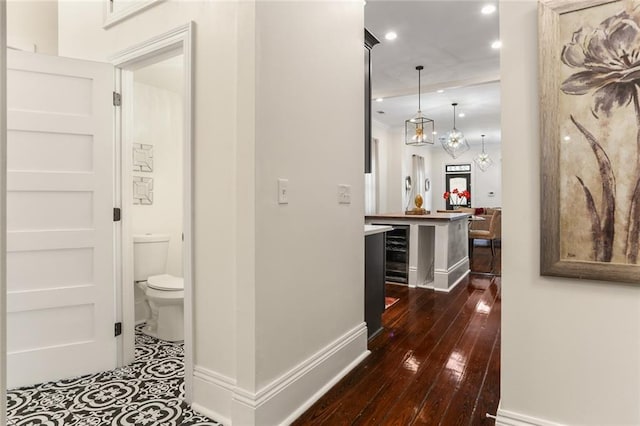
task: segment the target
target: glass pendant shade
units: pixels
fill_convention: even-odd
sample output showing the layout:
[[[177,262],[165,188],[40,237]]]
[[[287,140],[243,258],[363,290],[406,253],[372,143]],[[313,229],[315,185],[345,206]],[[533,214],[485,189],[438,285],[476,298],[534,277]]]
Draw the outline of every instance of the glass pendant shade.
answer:
[[[463,133],[456,129],[455,120],[455,110],[458,103],[453,103],[454,111],[453,129],[447,133],[446,137],[441,139],[441,143],[445,151],[454,158],[456,158],[462,154],[470,149],[470,147]]]
[[[481,135],[482,137],[482,151],[474,160],[475,163],[478,168],[483,172],[487,170],[493,163],[492,159],[490,158],[488,154],[485,153],[484,145],[484,141],[485,135]]]
[[[417,66],[415,70],[418,70],[418,111],[412,118],[405,121],[405,145],[420,146],[430,144],[434,144],[434,120],[425,117],[421,111],[420,98],[420,73],[424,66]]]

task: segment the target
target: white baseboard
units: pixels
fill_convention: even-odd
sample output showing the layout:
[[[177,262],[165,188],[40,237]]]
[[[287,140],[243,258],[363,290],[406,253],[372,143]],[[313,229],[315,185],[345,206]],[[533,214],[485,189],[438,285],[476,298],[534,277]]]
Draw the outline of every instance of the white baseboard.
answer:
[[[234,424],[242,426],[251,425],[264,425],[289,424],[297,418],[343,377],[369,355],[367,348],[367,329],[364,321],[261,389],[255,394],[238,387],[235,380],[200,366],[194,367],[192,409],[228,426]]]
[[[321,388],[314,394],[303,404],[301,405],[281,423],[286,425],[293,422],[307,410],[327,392],[352,370],[362,362],[366,357],[370,355],[370,351],[367,350],[355,359]]]
[[[525,415],[505,410],[498,408],[496,419],[496,426],[564,426],[564,425],[546,420]]]
[[[193,402],[190,406],[193,411],[214,420],[219,423],[223,425],[231,425],[231,419],[224,417],[218,413],[208,409],[197,403]]]
[[[449,288],[445,289],[435,288],[434,286],[434,290],[438,292],[448,293],[451,291],[470,274],[471,270],[467,270],[464,274],[453,283]]]
[[[191,405],[194,410],[225,425],[231,425],[232,410],[231,402],[236,384],[235,380],[218,373],[196,365],[194,369],[193,386],[193,396],[194,400]]]
[[[467,269],[467,271],[463,273],[463,275],[456,280],[451,286],[445,289],[446,288],[439,288],[435,286],[433,281],[428,283],[429,284],[424,284],[417,286],[420,288],[428,289],[443,293],[448,293],[450,292],[461,282],[469,275],[471,271]]]
[[[331,343],[261,389],[255,394],[236,387],[233,397],[233,423],[241,425],[275,425],[291,423],[350,371],[371,353],[366,349],[367,343],[367,331],[365,323],[361,323]]]
[[[408,283],[407,283],[410,288],[414,288],[418,287],[418,280],[417,278],[418,270],[417,266],[409,266],[408,270],[408,274],[407,279],[408,277]]]

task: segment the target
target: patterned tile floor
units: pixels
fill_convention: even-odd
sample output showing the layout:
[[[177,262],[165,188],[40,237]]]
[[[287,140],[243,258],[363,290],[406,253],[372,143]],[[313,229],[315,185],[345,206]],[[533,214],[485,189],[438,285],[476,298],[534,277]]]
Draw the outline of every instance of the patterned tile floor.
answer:
[[[100,426],[104,425],[143,426],[200,426],[220,424],[194,412],[181,400],[184,395],[184,368],[182,344],[166,342],[145,335],[136,330],[135,362],[128,366],[111,371],[8,391],[8,426]]]

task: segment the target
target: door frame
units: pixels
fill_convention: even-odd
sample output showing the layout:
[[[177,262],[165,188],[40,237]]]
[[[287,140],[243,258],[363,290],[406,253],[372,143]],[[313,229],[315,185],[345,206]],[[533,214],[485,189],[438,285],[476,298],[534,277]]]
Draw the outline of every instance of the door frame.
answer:
[[[0,424],[6,424],[6,408],[7,404],[6,393],[6,295],[6,219],[6,139],[7,134],[6,117],[6,47],[7,43],[6,26],[6,2],[0,0],[0,296],[0,341]]]
[[[193,275],[193,144],[193,45],[194,23],[190,22],[181,26],[117,53],[110,59],[115,68],[116,81],[115,86],[118,93],[131,93],[133,81],[133,70],[181,53],[183,57],[184,106],[183,111],[183,229],[184,234],[183,253],[184,303],[184,327],[185,401],[191,404],[192,396],[194,360]],[[128,184],[132,177],[132,159],[126,141],[131,141],[133,122],[133,99],[129,96],[122,96],[121,108],[115,108],[115,154],[116,158],[115,171],[115,206],[122,209],[122,218],[114,246],[116,253],[116,294],[118,302],[116,315],[123,324],[123,333],[119,341],[118,364],[123,366],[134,361],[135,326],[133,272],[133,245],[130,208],[133,203],[122,200],[132,200],[132,185]]]

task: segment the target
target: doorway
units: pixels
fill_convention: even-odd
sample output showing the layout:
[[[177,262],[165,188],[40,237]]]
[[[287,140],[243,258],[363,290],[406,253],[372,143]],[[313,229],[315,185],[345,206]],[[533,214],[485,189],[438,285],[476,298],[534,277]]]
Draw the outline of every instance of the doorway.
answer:
[[[80,225],[87,224],[86,228],[101,226],[105,230],[100,235],[100,239],[87,237],[83,241],[82,235],[73,229],[72,239],[78,246],[67,247],[69,241],[59,238],[61,244],[65,245],[64,250],[54,247],[60,256],[75,249],[68,257],[72,260],[86,252],[98,250],[86,244],[93,244],[100,249],[103,256],[98,259],[95,255],[92,263],[79,269],[74,269],[56,257],[39,264],[48,266],[51,271],[84,271],[100,278],[102,285],[98,287],[104,291],[101,298],[96,296],[93,300],[111,303],[110,310],[106,307],[95,314],[95,318],[101,321],[76,321],[75,325],[81,325],[80,332],[92,329],[107,330],[109,335],[102,340],[109,343],[109,351],[104,344],[99,354],[110,364],[98,368],[77,366],[66,373],[54,372],[46,372],[54,379],[85,374],[87,370],[97,371],[112,370],[59,382],[51,382],[41,388],[43,396],[46,391],[57,392],[57,400],[61,405],[65,402],[59,399],[63,393],[69,397],[76,395],[84,401],[88,398],[92,401],[90,410],[79,409],[68,415],[76,420],[80,418],[93,422],[104,423],[107,418],[97,418],[108,412],[111,417],[121,420],[139,419],[142,415],[156,416],[159,409],[168,418],[190,418],[200,421],[207,421],[189,410],[179,399],[184,399],[188,404],[191,399],[191,381],[193,366],[192,318],[191,313],[192,275],[191,248],[192,240],[191,199],[192,175],[191,148],[192,144],[191,133],[192,122],[191,115],[191,48],[192,26],[188,24],[117,55],[112,64],[97,63],[63,58],[21,55],[17,52],[14,62],[21,61],[19,65],[9,70],[13,75],[14,82],[23,77],[15,70],[24,68],[27,72],[42,65],[47,69],[46,76],[56,72],[57,82],[48,81],[35,84],[13,84],[14,88],[19,87],[32,92],[43,92],[45,101],[53,99],[65,99],[64,108],[69,104],[76,107],[83,106],[92,113],[83,114],[92,122],[86,125],[63,117],[55,120],[41,114],[44,124],[52,128],[47,135],[46,141],[56,146],[64,143],[69,155],[63,155],[62,151],[55,153],[42,149],[28,151],[39,156],[17,155],[43,138],[31,135],[37,133],[43,133],[39,123],[33,120],[21,120],[14,118],[10,127],[13,154],[12,173],[17,177],[25,174],[21,171],[24,167],[15,161],[23,161],[40,162],[42,171],[29,167],[38,172],[38,180],[23,176],[28,180],[23,183],[14,179],[17,184],[12,190],[16,195],[12,195],[14,233],[23,233],[25,219],[20,219],[20,212],[27,213],[23,205],[27,202],[42,202],[53,196],[72,198],[76,203],[52,215],[49,209],[38,209],[43,215],[37,216],[32,214],[26,219],[35,220],[41,217],[52,217],[59,220],[49,227],[61,227],[74,218]],[[179,368],[182,360],[173,360],[167,364],[164,357],[159,358],[162,365],[157,368],[146,363],[151,353],[165,351],[172,356],[181,354],[183,350],[182,342],[168,345],[160,341],[162,348],[158,348],[135,329],[135,320],[132,247],[133,233],[147,231],[139,227],[157,219],[147,215],[142,216],[140,211],[136,212],[136,207],[149,207],[160,198],[171,199],[173,219],[169,221],[174,226],[167,231],[175,243],[170,251],[167,273],[183,277],[185,306],[184,325],[184,369]],[[102,410],[104,401],[99,394],[93,401],[95,390],[85,389],[87,383],[93,380],[100,383],[100,392],[117,393],[125,388],[122,380],[129,378],[139,378],[140,374],[149,376],[147,383],[150,392],[166,392],[169,380],[175,382],[173,399],[160,407],[155,402],[143,406],[136,398],[137,393],[126,396],[137,404],[128,403],[126,411]],[[15,274],[19,265],[25,266],[16,277],[26,276],[27,261],[20,263],[25,253],[31,258],[48,247],[39,240],[31,243],[40,242],[38,246],[25,245],[12,236],[12,258],[12,266]],[[40,413],[26,413],[19,403],[22,390],[16,389],[10,393],[9,404],[10,413],[14,416],[40,417]],[[168,95],[172,88],[153,81],[153,75],[158,75],[158,67],[168,69],[178,76],[171,81],[177,82],[172,96]],[[150,110],[159,106],[158,96],[159,90],[164,90],[163,95],[166,99],[164,111],[166,115],[155,119],[138,120]],[[86,137],[68,135],[84,135],[91,128],[91,123],[101,123],[100,139],[92,134]],[[172,125],[173,131],[162,134],[167,128],[158,129],[165,124],[164,119],[177,116],[180,120]],[[63,139],[56,135],[62,131],[57,128],[70,123],[76,125],[79,129],[64,130],[70,133]],[[80,201],[86,201],[87,207],[73,216],[65,215]],[[53,97],[49,91],[38,90],[45,88],[65,89],[74,86],[65,92],[66,96]],[[21,108],[19,101],[27,98],[14,91],[10,96],[17,112]],[[91,96],[76,93],[87,86],[94,89],[99,88],[99,94]],[[69,286],[69,291],[77,289],[86,297],[88,285],[82,285],[82,280],[78,279],[80,285]],[[46,362],[35,363],[31,362],[24,365],[38,371],[50,364]],[[162,183],[162,190],[157,190],[154,197],[153,185],[150,179],[156,179]],[[72,298],[58,298],[71,307],[77,302],[78,297]],[[72,368],[76,353],[70,352],[65,362]],[[146,190],[135,191],[133,185],[135,181],[146,185]],[[33,201],[33,196],[25,201],[24,191],[32,191],[38,198]],[[134,338],[136,334],[141,345],[139,353],[135,353]],[[153,172],[156,166],[164,166],[153,177],[144,174]],[[15,299],[22,294],[22,289],[17,289],[10,295]],[[58,103],[50,105],[51,115],[60,108]],[[29,327],[32,323],[27,323],[28,330],[35,329],[42,335],[45,330],[35,327]],[[99,79],[100,85],[82,84],[89,80],[95,80]],[[69,314],[65,316],[57,315],[60,321],[74,318]],[[93,99],[95,103],[86,105],[82,103],[82,99]],[[48,281],[28,280],[40,284],[54,285]],[[56,172],[57,181],[51,182],[52,172]],[[63,176],[54,166],[62,169],[69,177]],[[51,411],[42,403],[42,413]],[[165,211],[159,215],[166,219],[170,214]],[[182,378],[175,375],[184,376],[185,384],[183,388],[180,384]],[[80,182],[72,181],[72,177],[85,180]],[[153,139],[152,143],[144,143],[146,138]],[[94,355],[83,358],[94,361]],[[115,366],[124,366],[127,363],[126,367],[113,370]],[[64,76],[66,86],[60,84]],[[167,105],[175,107],[168,112]],[[58,419],[57,413],[52,413],[53,418]],[[60,273],[46,276],[59,277]],[[13,304],[22,308],[26,304]],[[69,351],[73,351],[73,347],[65,346]],[[144,372],[137,372],[137,368],[143,368]],[[60,291],[55,285],[51,290]],[[172,151],[167,149],[170,141]],[[94,229],[81,230],[88,233]],[[134,359],[138,362],[128,366]],[[160,380],[157,384],[150,378]],[[33,379],[32,383],[44,381]],[[91,217],[92,212],[100,216]],[[151,127],[155,133],[147,131]],[[160,143],[163,136],[166,140]],[[137,148],[137,156],[133,155]],[[36,110],[36,104],[31,110]],[[67,222],[61,222],[66,217]],[[111,255],[107,260],[106,254]],[[118,399],[121,403],[125,399]],[[84,79],[79,83],[75,82]]]
[[[124,244],[133,239],[133,247],[127,247],[127,251],[133,251],[133,266],[126,265],[134,270],[134,307],[135,323],[142,333],[167,341],[182,341],[184,333],[181,290],[159,290],[162,296],[167,296],[174,301],[173,305],[158,305],[147,297],[146,291],[154,284],[146,282],[150,275],[156,275],[165,282],[179,287],[183,276],[184,264],[182,245],[183,211],[183,113],[183,94],[184,57],[180,51],[175,51],[177,55],[132,71],[133,81],[130,92],[123,94],[133,99],[133,113],[131,138],[123,139],[122,151],[132,159],[131,167],[122,168],[122,184],[132,186],[132,198],[122,198],[131,213],[130,222],[132,235],[122,239]],[[132,300],[123,300],[127,307]],[[128,258],[122,261],[132,261]]]
[[[446,209],[451,211],[454,207],[471,207],[471,197],[464,197],[460,195],[466,191],[471,192],[471,173],[447,173],[445,179],[445,189],[450,195],[445,199],[446,203]]]
[[[9,265],[8,322],[11,326],[9,358],[13,375],[8,384],[10,388],[113,369],[132,362],[134,358],[134,328],[133,285],[125,286],[123,282],[130,282],[132,248],[123,242],[131,240],[133,208],[127,201],[133,197],[131,147],[125,146],[133,132],[133,98],[120,102],[122,93],[133,94],[135,70],[182,54],[181,80],[182,120],[177,139],[183,141],[180,156],[182,183],[177,185],[183,201],[177,202],[182,230],[173,240],[182,242],[183,262],[177,261],[179,270],[174,274],[184,276],[186,309],[184,335],[186,356],[187,398],[190,398],[192,361],[191,280],[191,43],[192,26],[188,24],[117,55],[113,64],[94,62],[12,51],[8,71],[12,83],[7,98],[11,114],[7,133],[9,141],[9,224],[7,261]]]
[[[183,281],[184,362],[185,402],[191,403],[193,360],[193,326],[192,293],[193,289],[192,234],[192,116],[191,112],[192,86],[191,74],[192,66],[192,25],[191,23],[119,53],[112,62],[116,68],[116,88],[121,100],[121,107],[116,112],[116,141],[117,173],[116,192],[122,219],[116,245],[117,251],[118,292],[121,303],[119,314],[123,324],[122,342],[118,356],[119,366],[131,363],[135,358],[136,325],[145,319],[145,302],[139,286],[134,284],[136,277],[134,259],[134,236],[152,234],[167,237],[168,249],[166,273]]]

